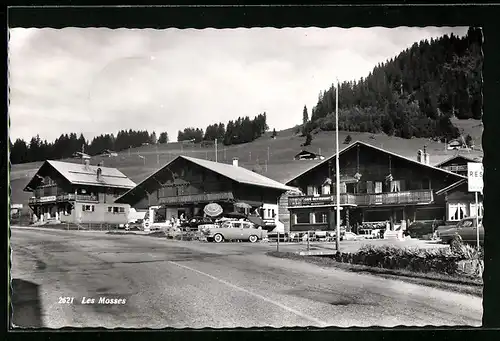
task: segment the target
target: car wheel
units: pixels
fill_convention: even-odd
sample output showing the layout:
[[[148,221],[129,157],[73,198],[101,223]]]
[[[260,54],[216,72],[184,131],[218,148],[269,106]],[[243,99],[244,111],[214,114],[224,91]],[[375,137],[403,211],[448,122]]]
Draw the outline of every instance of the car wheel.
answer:
[[[220,234],[216,234],[213,238],[213,239],[216,243],[220,243],[223,242],[224,239],[222,235]]]
[[[252,243],[254,243],[258,241],[258,237],[254,235],[252,235],[249,237],[249,241]]]

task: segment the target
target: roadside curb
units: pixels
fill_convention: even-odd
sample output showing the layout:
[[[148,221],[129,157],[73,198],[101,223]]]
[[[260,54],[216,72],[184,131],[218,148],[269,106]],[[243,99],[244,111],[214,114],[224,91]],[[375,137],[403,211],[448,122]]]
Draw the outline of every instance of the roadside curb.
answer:
[[[10,229],[25,230],[30,230],[51,231],[56,231],[61,232],[59,231],[68,232],[94,232],[103,233],[110,232],[107,230],[90,230],[80,229],[82,230],[69,229],[59,228],[61,229],[46,227],[40,227],[12,226],[11,224]]]
[[[305,256],[320,256],[335,255],[336,253],[336,251],[299,251],[294,253],[298,254],[296,255]]]

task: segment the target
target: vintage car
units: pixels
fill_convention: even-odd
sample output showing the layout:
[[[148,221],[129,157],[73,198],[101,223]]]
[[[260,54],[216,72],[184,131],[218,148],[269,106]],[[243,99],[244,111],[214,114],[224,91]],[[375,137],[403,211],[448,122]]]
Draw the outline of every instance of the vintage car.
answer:
[[[469,217],[461,220],[458,224],[447,229],[438,230],[438,237],[442,243],[448,244],[452,244],[454,241],[467,243],[470,244],[475,244],[477,241],[477,234],[476,217]],[[479,234],[480,244],[484,243],[484,228],[482,224],[482,220],[480,217],[479,222]]]
[[[241,240],[250,241],[252,244],[260,240],[267,238],[267,231],[260,228],[256,228],[254,224],[250,222],[241,220],[229,220],[221,223],[220,225],[216,224],[212,224],[200,225],[199,228],[209,242],[213,241],[217,243],[224,242],[222,241]]]

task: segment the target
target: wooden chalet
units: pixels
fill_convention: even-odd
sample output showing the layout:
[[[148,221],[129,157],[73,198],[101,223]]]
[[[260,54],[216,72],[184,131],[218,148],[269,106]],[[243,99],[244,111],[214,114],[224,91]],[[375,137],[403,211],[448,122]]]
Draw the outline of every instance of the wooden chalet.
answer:
[[[295,155],[294,160],[323,160],[325,157],[321,155],[309,151],[303,150],[297,154]]]
[[[442,196],[445,202],[446,218],[446,223],[453,224],[466,217],[473,217],[477,215],[482,218],[484,214],[483,199],[482,193],[478,193],[478,204],[476,207],[475,196],[474,192],[468,192],[468,183],[467,179],[461,179],[453,184],[436,192],[436,195]]]
[[[34,214],[34,221],[55,221],[73,223],[103,224],[101,223],[118,224],[127,223],[129,205],[116,203],[115,199],[136,185],[118,169],[91,165],[87,159],[83,164],[47,160],[42,165],[23,191],[33,192],[33,196],[29,200],[29,205]]]
[[[467,178],[465,176],[432,166],[427,163],[428,158],[421,158],[417,161],[360,141],[356,141],[339,152],[340,186],[341,225],[354,229],[366,222],[389,222],[392,227],[403,222],[407,224],[416,220],[444,219],[446,213],[444,197],[435,195],[438,191]],[[301,189],[304,195],[292,196],[288,197],[288,207],[290,214],[290,231],[325,230],[333,229],[336,225],[334,212],[336,204],[335,154],[285,183]]]
[[[243,202],[251,206],[250,212],[257,210],[265,221],[274,222],[278,216],[278,200],[280,196],[292,188],[239,166],[237,158],[233,160],[233,164],[220,163],[186,156],[178,156],[118,199],[119,203],[128,204],[137,209],[159,206],[161,211],[155,214],[166,219],[177,218],[183,215],[188,218],[203,215],[203,209],[206,204],[214,202],[220,204],[226,213],[237,211],[235,204]]]
[[[467,164],[470,162],[478,162],[477,157],[476,159],[462,155],[456,155],[439,163],[434,166],[465,176],[467,175]]]

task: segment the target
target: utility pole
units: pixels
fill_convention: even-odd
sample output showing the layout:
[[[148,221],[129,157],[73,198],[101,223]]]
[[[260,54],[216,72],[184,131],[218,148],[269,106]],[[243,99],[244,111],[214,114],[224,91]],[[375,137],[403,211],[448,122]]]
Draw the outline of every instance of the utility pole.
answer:
[[[267,150],[267,161],[270,161],[270,148],[268,145]]]
[[[336,251],[339,252],[340,230],[340,180],[339,159],[339,147],[338,124],[338,102],[339,82],[337,78],[336,101]]]
[[[265,170],[266,174],[268,170],[268,164],[266,160],[265,162]]]
[[[251,152],[249,152],[249,160],[250,162],[252,158],[251,157]]]
[[[226,160],[226,147],[224,147],[224,160]]]
[[[218,160],[218,156],[217,153],[218,155],[217,148],[217,139],[215,139],[215,162],[219,161]]]
[[[156,149],[157,159],[157,164],[158,166],[160,162],[159,161],[158,145],[156,145]]]

